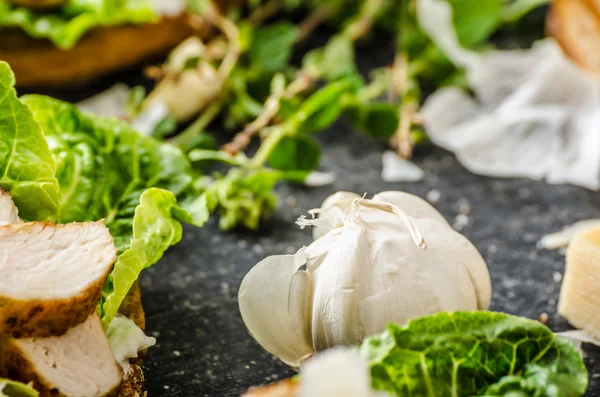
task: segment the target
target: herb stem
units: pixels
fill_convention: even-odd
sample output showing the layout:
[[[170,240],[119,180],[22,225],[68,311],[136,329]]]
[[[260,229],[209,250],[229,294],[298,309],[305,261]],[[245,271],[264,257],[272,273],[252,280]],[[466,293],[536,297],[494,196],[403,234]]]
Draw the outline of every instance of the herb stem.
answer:
[[[272,120],[277,114],[280,108],[282,98],[291,98],[303,92],[312,86],[314,82],[314,77],[300,71],[296,79],[289,84],[284,91],[273,93],[266,101],[261,113],[254,121],[249,124],[239,133],[235,136],[231,142],[223,146],[222,150],[232,155],[236,154],[243,150],[250,144],[252,137],[264,128],[268,126]]]
[[[273,128],[267,137],[263,142],[259,148],[257,152],[251,161],[250,165],[254,168],[259,168],[263,167],[268,160],[272,152],[282,139],[287,135],[290,130],[287,124],[283,124],[274,128]]]
[[[223,106],[223,101],[219,99],[220,100],[213,101],[211,105],[189,126],[181,133],[167,141],[167,142],[177,146],[182,146],[189,142],[196,136],[204,131],[206,127],[210,124],[219,113]]]
[[[400,97],[400,104],[398,112],[399,122],[398,127],[391,140],[392,146],[396,148],[397,153],[403,158],[411,158],[414,144],[411,134],[411,129],[413,122],[413,118],[418,110],[418,104],[410,94],[409,60],[407,54],[401,53],[396,56],[392,70],[392,78],[394,83],[394,87],[396,91],[396,95]]]
[[[298,25],[298,33],[297,37],[296,42],[300,42],[304,40],[319,26],[328,19],[335,13],[338,8],[331,4],[325,4],[317,8],[307,17]]]
[[[211,23],[219,28],[227,38],[229,45],[226,53],[219,67],[218,73],[223,82],[226,80],[237,63],[241,54],[241,44],[239,34],[239,30],[236,24],[221,14],[216,7],[213,6],[206,10],[203,16]]]
[[[353,41],[356,41],[366,35],[371,29],[374,22],[387,5],[387,0],[365,0],[357,17],[351,24],[347,26],[343,33],[347,37]]]
[[[255,9],[247,18],[247,22],[254,26],[258,25],[272,17],[280,11],[283,3],[279,0],[270,0],[264,5]]]

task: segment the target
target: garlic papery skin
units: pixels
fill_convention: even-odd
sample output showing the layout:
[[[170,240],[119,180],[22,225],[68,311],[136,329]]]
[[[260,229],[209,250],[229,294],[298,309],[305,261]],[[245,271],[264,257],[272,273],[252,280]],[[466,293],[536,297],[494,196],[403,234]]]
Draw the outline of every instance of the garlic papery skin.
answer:
[[[404,324],[409,319],[446,311],[489,309],[491,294],[491,283],[487,266],[475,247],[463,236],[455,231],[431,205],[415,196],[400,192],[385,192],[372,199],[354,198],[349,206],[343,201],[351,196],[345,193],[326,203],[319,219],[302,219],[298,222],[304,226],[315,224],[325,233],[308,247],[303,248],[293,255],[277,255],[266,258],[250,271],[240,286],[239,301],[242,317],[251,334],[265,349],[290,365],[298,367],[304,359],[319,351],[341,345],[357,345],[366,337],[383,331],[388,323]],[[325,216],[336,217],[329,220],[333,227],[322,224]]]

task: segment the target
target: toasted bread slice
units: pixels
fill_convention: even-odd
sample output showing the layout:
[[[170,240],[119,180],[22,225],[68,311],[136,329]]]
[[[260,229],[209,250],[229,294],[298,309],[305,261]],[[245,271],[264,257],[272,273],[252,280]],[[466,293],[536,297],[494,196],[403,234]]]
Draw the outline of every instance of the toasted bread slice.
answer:
[[[547,21],[547,25],[548,33],[555,38],[562,47],[567,55],[583,68],[600,76],[600,0],[554,0]]]
[[[164,17],[157,23],[138,25],[127,25],[96,28],[88,34],[73,48],[67,51],[59,49],[48,41],[35,39],[18,30],[4,30],[0,36],[0,59],[8,62],[15,74],[18,88],[41,87],[81,86],[107,74],[133,67],[151,59],[163,55],[194,32],[188,21],[188,16],[184,14],[176,17]]]
[[[118,397],[142,397],[144,394],[144,374],[141,367],[143,358],[145,357],[146,351],[143,351],[138,354],[138,359],[130,359],[131,366],[122,383]],[[134,321],[138,327],[145,331],[145,315],[142,304],[141,295],[141,289],[137,280],[130,290],[119,310],[119,312]]]

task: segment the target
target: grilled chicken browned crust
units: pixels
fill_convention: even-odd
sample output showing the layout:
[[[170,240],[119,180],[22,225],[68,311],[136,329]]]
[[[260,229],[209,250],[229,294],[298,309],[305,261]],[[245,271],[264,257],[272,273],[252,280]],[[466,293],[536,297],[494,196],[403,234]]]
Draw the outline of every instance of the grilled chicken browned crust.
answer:
[[[33,336],[41,337],[62,335],[71,328],[85,321],[94,311],[101,296],[101,291],[116,259],[116,249],[109,231],[102,222],[73,223],[61,225],[39,222],[25,223],[0,225],[0,250],[2,257],[0,266],[0,334],[17,338]]]
[[[40,397],[114,397],[120,392],[123,375],[122,370],[115,360],[98,315],[94,312],[86,321],[70,329],[62,336],[39,338],[3,338],[0,343],[0,365],[8,369],[8,377],[25,383],[33,382],[35,389],[40,392]]]
[[[92,308],[92,314],[82,323],[70,329],[63,336],[42,337],[12,338],[8,335],[0,335],[0,376],[22,381],[27,383],[32,382],[42,397],[71,396],[95,396],[143,397],[144,376],[141,365],[144,352],[140,352],[137,358],[130,360],[131,365],[123,378],[121,369],[116,363],[97,315]],[[118,311],[132,320],[143,330],[145,329],[145,317],[142,305],[139,283],[136,281]],[[0,225],[15,224],[23,224],[18,215],[18,211],[8,192],[0,188]]]

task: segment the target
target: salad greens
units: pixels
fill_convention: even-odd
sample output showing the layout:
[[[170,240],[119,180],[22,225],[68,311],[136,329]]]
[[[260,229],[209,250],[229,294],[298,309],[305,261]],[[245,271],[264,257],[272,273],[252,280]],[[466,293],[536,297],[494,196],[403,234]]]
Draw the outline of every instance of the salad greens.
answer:
[[[82,37],[86,33],[94,27],[132,23],[136,24],[155,21],[158,17],[152,8],[151,0],[70,0],[58,10],[50,12],[40,12],[31,10],[24,7],[14,6],[7,0],[0,0],[0,27],[15,27],[23,30],[34,38],[50,40],[53,44],[62,49],[72,48]]]
[[[119,253],[116,265],[104,289],[99,310],[104,326],[108,326],[130,288],[142,270],[156,263],[170,246],[180,241],[182,232],[181,222],[202,226],[208,219],[207,196],[194,189],[195,175],[186,156],[177,148],[137,134],[129,124],[118,120],[93,116],[79,111],[73,105],[43,96],[27,96],[19,100],[13,87],[14,77],[8,65],[0,61],[0,132],[1,140],[0,185],[10,192],[23,218],[30,221],[42,221],[67,222],[104,220],[114,239]]]
[[[582,359],[571,343],[555,335],[545,326],[539,322],[506,314],[505,313],[481,312],[466,312],[444,313],[412,320],[405,326],[390,325],[385,333],[366,339],[360,348],[361,354],[368,360],[371,370],[373,386],[376,390],[383,390],[398,396],[504,396],[508,397],[545,396],[581,397],[588,387],[588,374]]]
[[[169,109],[177,106],[176,97],[202,98],[197,105],[198,118],[178,133],[175,122],[184,122],[181,115],[169,114],[156,124],[153,136],[176,145],[188,154],[195,168],[205,172],[216,160],[231,168],[226,174],[202,179],[201,190],[213,192],[211,209],[222,213],[221,227],[228,229],[240,224],[253,228],[272,210],[274,199],[271,191],[277,179],[302,183],[319,165],[321,149],[313,134],[326,129],[342,116],[346,116],[356,129],[375,139],[389,141],[400,157],[410,158],[415,145],[427,140],[419,112],[423,91],[432,87],[464,84],[464,74],[435,43],[420,23],[419,10],[427,0],[313,0],[306,2],[290,0],[249,1],[223,14],[212,0],[198,0],[194,10],[222,33],[208,41],[188,40],[175,50],[164,65],[150,69],[150,74],[159,80],[157,88],[146,97],[140,87],[132,90],[128,116],[133,120],[141,116],[159,100]],[[459,41],[469,49],[482,50],[492,47],[490,36],[502,28],[513,23],[548,0],[489,0],[483,5],[477,0],[434,0],[448,3]],[[355,56],[357,42],[370,40],[375,29],[384,31],[395,40],[393,63],[376,66],[366,77],[358,71]],[[293,63],[295,49],[321,24],[328,24],[334,31],[323,46],[310,51]],[[208,138],[216,120],[221,120],[225,129],[236,133],[229,142],[218,150]],[[249,159],[245,153],[257,136],[261,141],[258,151]],[[195,88],[173,84],[178,81],[192,81],[189,74],[195,74]],[[248,187],[261,180],[261,190],[250,192]],[[183,95],[172,95],[179,88]],[[307,16],[298,22],[298,15]]]
[[[55,164],[49,149],[44,140],[44,136],[38,123],[34,120],[28,107],[18,100],[13,88],[15,81],[14,75],[6,63],[0,62],[0,90],[1,94],[0,105],[1,112],[0,121],[0,166],[1,176],[0,185],[11,192],[15,203],[19,209],[21,217],[27,220],[53,220],[59,212],[58,188],[58,181],[55,176]]]

